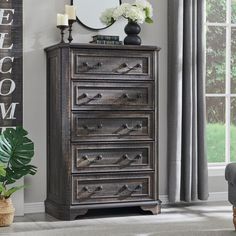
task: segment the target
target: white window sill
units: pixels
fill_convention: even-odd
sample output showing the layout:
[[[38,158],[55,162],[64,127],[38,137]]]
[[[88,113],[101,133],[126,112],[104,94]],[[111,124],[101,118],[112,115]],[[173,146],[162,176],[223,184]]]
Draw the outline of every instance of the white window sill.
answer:
[[[209,165],[208,168],[208,176],[211,177],[220,176],[224,176],[225,174],[225,172],[226,164],[223,164],[219,165]]]

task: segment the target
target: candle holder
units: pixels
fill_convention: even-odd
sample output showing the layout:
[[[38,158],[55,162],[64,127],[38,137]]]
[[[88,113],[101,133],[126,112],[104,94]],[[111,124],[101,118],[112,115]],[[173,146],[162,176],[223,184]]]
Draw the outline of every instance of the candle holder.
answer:
[[[73,40],[72,33],[72,26],[73,24],[76,20],[69,19],[68,21],[69,25],[69,29],[68,32],[69,30],[69,35],[68,40],[70,44]]]
[[[59,43],[65,43],[64,38],[64,32],[67,27],[68,29],[68,26],[64,25],[58,25],[57,28],[59,28],[61,32],[61,42]]]

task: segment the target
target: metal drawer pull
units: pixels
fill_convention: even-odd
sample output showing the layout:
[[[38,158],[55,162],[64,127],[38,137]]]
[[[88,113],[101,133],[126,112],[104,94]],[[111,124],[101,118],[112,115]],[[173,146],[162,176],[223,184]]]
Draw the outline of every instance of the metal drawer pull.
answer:
[[[137,185],[134,189],[129,188],[129,186],[127,185],[125,185],[122,187],[123,191],[127,191],[131,192],[131,193],[140,191],[142,188],[143,187],[142,184]]]
[[[90,66],[88,62],[83,62],[82,65],[87,68],[88,72],[90,70],[97,69],[101,67],[102,67],[103,63],[102,62],[98,62],[97,64]]]
[[[142,154],[138,154],[135,158],[137,160],[139,160],[143,158]]]
[[[125,154],[125,156],[124,154],[122,158],[125,160],[128,160],[130,162],[134,162],[138,160],[142,159],[142,154],[138,154],[134,159],[130,159],[128,155],[129,154]]]
[[[93,194],[97,192],[99,192],[103,190],[103,186],[99,186],[95,188],[97,189],[92,190],[88,188],[90,187],[85,186],[84,188],[83,186],[83,191],[84,191],[88,193]]]
[[[118,69],[115,70],[116,73],[126,74],[133,70],[136,70],[142,68],[142,65],[139,63],[138,63],[132,67],[131,67],[126,63],[121,64],[118,68]],[[119,70],[127,68],[127,70],[125,71],[119,71]]]
[[[139,93],[135,96],[137,97],[132,98],[128,95],[130,94],[124,94],[123,93],[122,98],[129,100],[134,100],[141,99],[142,98],[142,94],[140,93]]]
[[[100,161],[103,160],[103,156],[102,155],[98,155],[95,159],[91,160],[88,159],[90,158],[86,155],[82,157],[83,160],[89,162],[89,164],[92,164],[98,162],[96,161]]]
[[[126,129],[130,131],[137,131],[141,129],[142,129],[142,124],[140,123],[141,124],[137,124],[135,127],[131,128],[127,125],[129,124],[125,124],[122,126],[125,130]]]
[[[98,130],[103,128],[103,124],[101,123],[97,125],[96,128],[89,128],[88,125],[82,125],[83,129],[87,130],[89,132],[93,132],[98,131]]]
[[[125,68],[129,67],[127,63],[122,63],[119,67],[119,69]]]
[[[102,98],[104,96],[100,93],[98,94],[93,97],[89,97],[87,93],[83,93],[78,99],[85,99],[86,98],[90,100],[88,101],[97,100],[98,100]]]

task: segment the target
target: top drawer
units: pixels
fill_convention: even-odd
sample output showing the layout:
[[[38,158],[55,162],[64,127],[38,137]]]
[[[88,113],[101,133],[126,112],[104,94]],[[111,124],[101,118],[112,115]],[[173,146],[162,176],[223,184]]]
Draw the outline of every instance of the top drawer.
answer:
[[[154,54],[153,52],[143,51],[136,52],[127,50],[128,51],[108,50],[79,50],[72,50],[72,69],[72,78],[81,79],[89,78],[104,79],[125,79],[129,78],[131,80],[153,80],[153,73]]]

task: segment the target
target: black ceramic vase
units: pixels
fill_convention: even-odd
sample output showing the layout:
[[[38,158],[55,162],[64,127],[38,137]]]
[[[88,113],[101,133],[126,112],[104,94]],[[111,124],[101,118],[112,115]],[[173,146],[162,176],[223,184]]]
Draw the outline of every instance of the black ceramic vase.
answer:
[[[141,45],[141,38],[137,35],[141,32],[141,28],[139,24],[135,22],[131,21],[129,21],[127,25],[126,25],[124,30],[127,35],[124,40],[124,44],[127,45]]]

